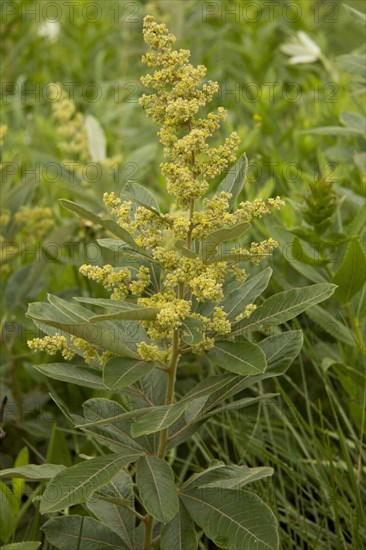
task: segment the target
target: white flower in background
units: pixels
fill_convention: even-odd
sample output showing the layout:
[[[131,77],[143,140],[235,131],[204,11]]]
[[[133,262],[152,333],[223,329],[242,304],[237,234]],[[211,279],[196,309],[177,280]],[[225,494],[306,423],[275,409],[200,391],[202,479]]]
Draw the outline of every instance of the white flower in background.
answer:
[[[60,31],[60,24],[56,21],[44,21],[39,25],[37,33],[40,37],[46,38],[51,42],[53,43],[57,41]]]
[[[295,36],[291,37],[290,41],[281,46],[281,51],[287,55],[291,56],[288,62],[289,64],[294,65],[304,63],[312,63],[320,59],[322,55],[320,47],[303,31],[299,31]]]

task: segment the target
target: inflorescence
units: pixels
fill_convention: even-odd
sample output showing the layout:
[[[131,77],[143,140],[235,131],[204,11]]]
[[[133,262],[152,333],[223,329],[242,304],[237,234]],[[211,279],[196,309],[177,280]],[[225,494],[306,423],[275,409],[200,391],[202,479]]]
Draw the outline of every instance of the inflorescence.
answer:
[[[184,321],[188,319],[199,321],[202,329],[202,339],[200,344],[180,347],[182,352],[187,349],[200,353],[213,347],[216,338],[231,334],[231,323],[220,304],[224,296],[223,286],[227,276],[243,282],[247,275],[242,262],[258,263],[272,252],[278,243],[270,238],[259,243],[253,242],[247,247],[217,250],[208,259],[205,254],[206,239],[212,231],[230,228],[242,222],[250,222],[282,207],[285,202],[279,197],[240,202],[236,210],[230,210],[231,194],[224,191],[208,198],[209,181],[221,174],[236,158],[240,139],[235,131],[220,146],[214,147],[209,142],[227,116],[227,112],[221,107],[204,118],[199,117],[199,110],[210,102],[218,89],[218,83],[205,79],[206,68],[201,65],[195,67],[189,62],[190,54],[189,50],[175,50],[173,46],[176,40],[164,24],[158,24],[151,15],[144,18],[143,34],[150,50],[143,58],[144,63],[155,71],[141,79],[143,84],[155,91],[141,96],[140,103],[147,113],[160,127],[158,135],[164,149],[165,162],[160,165],[166,179],[167,189],[175,201],[175,208],[164,214],[119,197],[114,193],[105,193],[104,202],[119,225],[133,237],[136,246],[144,250],[150,260],[135,272],[128,267],[114,268],[110,265],[100,266],[84,265],[79,270],[88,278],[103,285],[114,300],[124,300],[131,296],[139,306],[158,308],[159,312],[154,320],[140,321],[152,341],[139,343],[138,351],[142,359],[166,363],[169,359],[173,331],[184,330]],[[151,266],[155,263],[162,272],[159,291],[153,290]],[[208,316],[197,313],[194,303],[212,302],[211,312]],[[234,322],[251,315],[257,306],[249,304]],[[57,337],[58,345],[64,356],[69,353],[64,341]],[[53,350],[49,340],[45,348]]]

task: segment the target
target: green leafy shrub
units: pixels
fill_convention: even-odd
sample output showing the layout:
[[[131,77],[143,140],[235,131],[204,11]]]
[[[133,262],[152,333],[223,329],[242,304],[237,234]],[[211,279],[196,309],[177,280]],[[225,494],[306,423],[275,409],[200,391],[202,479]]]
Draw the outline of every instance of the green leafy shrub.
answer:
[[[71,513],[51,518],[42,526],[49,542],[62,550],[75,543],[80,548],[183,548],[181,540],[191,549],[198,547],[198,539],[205,536],[222,549],[279,548],[276,518],[268,506],[245,485],[272,475],[271,467],[227,464],[219,460],[201,466],[196,472],[186,472],[176,454],[191,437],[199,437],[199,428],[220,411],[239,410],[259,401],[246,392],[263,380],[283,375],[301,349],[302,331],[283,331],[280,326],[333,294],[335,284],[322,283],[272,294],[257,307],[254,303],[268,286],[272,270],[268,268],[248,275],[248,263],[255,266],[270,256],[277,243],[272,239],[241,244],[253,221],[284,205],[280,197],[236,203],[244,183],[248,163],[244,154],[227,173],[214,194],[207,196],[210,180],[220,175],[235,160],[240,137],[234,132],[218,147],[210,146],[209,140],[227,114],[222,107],[200,119],[197,114],[211,100],[218,87],[215,82],[204,80],[206,68],[189,64],[190,51],[171,48],[176,38],[149,16],[144,19],[144,37],[151,50],[143,60],[157,71],[143,78],[143,84],[156,90],[140,99],[148,115],[158,123],[166,161],[161,167],[174,202],[169,212],[163,214],[150,191],[137,184],[126,184],[118,195],[106,192],[104,199],[116,221],[101,216],[69,200],[60,201],[65,208],[104,228],[112,237],[99,239],[99,245],[116,253],[115,265],[83,265],[80,273],[105,287],[109,298],[78,297],[76,304],[50,294],[47,303],[32,303],[27,314],[47,336],[30,341],[30,347],[54,355],[60,352],[66,361],[35,366],[46,376],[99,390],[109,390],[111,395],[89,399],[75,409],[55,398],[57,404],[70,423],[88,437],[95,449],[73,466],[61,467],[57,475],[49,463],[4,470],[0,476],[49,481],[40,500],[40,513],[53,514],[73,507]],[[183,374],[199,359],[199,367],[191,382]]]

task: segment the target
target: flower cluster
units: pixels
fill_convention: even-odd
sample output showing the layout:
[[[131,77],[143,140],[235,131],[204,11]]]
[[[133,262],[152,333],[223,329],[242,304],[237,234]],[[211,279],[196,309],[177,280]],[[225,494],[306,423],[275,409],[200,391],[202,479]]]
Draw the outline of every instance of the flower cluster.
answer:
[[[21,237],[25,236],[29,244],[34,244],[40,241],[49,231],[54,225],[51,208],[47,207],[35,207],[21,206],[14,216],[15,223],[20,227],[20,233]]]
[[[27,342],[30,349],[34,351],[43,351],[52,356],[60,352],[65,360],[70,360],[74,357],[75,353],[73,349],[69,345],[66,337],[59,335],[53,336],[46,336],[42,338],[35,338]]]
[[[147,330],[149,337],[156,341],[162,341],[171,337],[172,330],[180,328],[184,319],[189,315],[191,308],[191,302],[186,300],[177,298],[174,295],[157,293],[150,298],[141,298],[138,300],[138,304],[144,306],[153,306],[159,308],[159,313],[154,321],[143,321],[142,324]]]
[[[250,261],[252,264],[257,265],[264,259],[269,256],[278,245],[277,241],[271,238],[270,238],[260,242],[252,242],[248,248],[239,247],[234,249],[231,254],[234,260],[238,262],[243,261]]]
[[[67,157],[62,161],[66,164],[72,164],[78,174],[82,177],[84,166],[94,160],[90,155],[89,140],[84,115],[77,110],[75,103],[68,95],[59,83],[53,83],[51,87],[50,99],[52,108],[52,115],[57,125],[57,129],[60,139],[58,146],[59,150]],[[119,155],[115,157],[103,159],[102,163],[108,167],[121,160]],[[85,188],[88,184],[87,181],[83,179],[82,183]]]
[[[108,264],[102,267],[83,264],[79,269],[80,273],[94,281],[102,284],[105,289],[112,292],[111,299],[118,300],[124,300],[129,291],[128,287],[128,283],[131,277],[130,270],[126,268],[116,271],[112,266]]]
[[[141,342],[138,346],[138,352],[141,358],[145,361],[153,361],[153,362],[166,364],[169,359],[169,351],[160,349],[156,344],[150,344],[145,342]]]
[[[229,335],[231,331],[231,324],[227,317],[226,313],[221,306],[215,306],[210,318],[198,313],[192,313],[190,316],[199,321],[202,334],[202,339],[199,344],[192,345],[192,351],[199,355],[209,350],[214,346],[215,340],[217,337]]]
[[[54,225],[54,221],[52,217],[52,210],[47,207],[39,207],[21,206],[18,211],[14,214],[8,209],[2,209],[0,212],[0,245],[7,241],[7,244],[1,247],[0,256],[0,273],[7,274],[10,270],[9,261],[18,254],[20,247],[20,242],[22,246],[27,246],[31,247],[41,241]],[[8,224],[15,232],[10,241],[4,237]]]
[[[103,365],[114,355],[110,351],[100,352],[97,346],[90,343],[83,339],[71,336],[70,339],[71,346],[66,337],[57,334],[53,336],[46,336],[42,338],[35,338],[26,342],[32,351],[44,351],[49,355],[53,356],[60,352],[63,358],[68,361],[72,360],[77,352],[82,354],[86,364],[90,364],[96,361]]]
[[[0,148],[3,147],[4,138],[7,133],[8,129],[8,126],[6,125],[1,125],[0,128]]]
[[[166,177],[168,192],[174,196],[178,204],[184,207],[208,192],[208,180],[215,177],[226,169],[231,162],[235,161],[239,142],[239,136],[234,132],[226,139],[224,144],[218,147],[211,147],[207,142],[220,126],[220,122],[226,118],[227,114],[223,108],[218,109],[217,113],[211,113],[206,119],[196,118],[200,108],[212,100],[213,96],[218,90],[218,83],[209,80],[204,82],[206,68],[201,65],[195,67],[189,62],[190,52],[186,50],[172,50],[175,39],[164,24],[158,24],[151,15],[144,18],[144,41],[150,46],[150,52],[143,57],[143,61],[150,67],[156,68],[155,72],[142,78],[142,83],[146,86],[154,89],[155,93],[148,95],[144,94],[140,100],[148,115],[162,126],[158,134],[161,142],[164,146],[164,151],[167,162],[161,165],[162,172]]]
[[[53,84],[51,90],[50,99],[52,102],[52,113],[54,118],[58,125],[58,132],[62,141],[59,144],[59,149],[70,158],[84,164],[90,161],[90,157],[88,145],[88,139],[83,116],[80,112],[77,112],[75,104],[73,100],[69,98],[67,94],[60,84]]]

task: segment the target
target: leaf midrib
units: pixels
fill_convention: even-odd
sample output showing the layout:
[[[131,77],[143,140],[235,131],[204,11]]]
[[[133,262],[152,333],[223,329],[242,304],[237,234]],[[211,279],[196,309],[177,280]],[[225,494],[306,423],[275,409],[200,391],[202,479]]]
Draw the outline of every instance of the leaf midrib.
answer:
[[[196,501],[201,504],[202,502],[207,506],[216,512],[217,512],[239,527],[241,529],[242,529],[252,536],[255,540],[262,543],[273,550],[266,542],[259,538],[255,535],[247,528],[241,524],[236,521],[233,517],[226,514],[223,511],[207,502],[194,497],[185,493],[182,494],[187,498],[189,498]]]
[[[316,297],[314,296],[300,302],[297,302],[289,307],[273,313],[264,318],[260,318],[255,321],[251,324],[250,323],[235,330],[233,330],[231,334],[233,334],[242,328],[248,329],[252,327],[262,323],[276,316],[277,315],[285,313],[290,311],[298,306],[303,305],[311,301]],[[325,294],[325,295],[329,292],[329,288],[316,296],[317,299]],[[265,303],[260,307],[263,308],[265,305]],[[300,288],[295,290],[301,290]],[[259,307],[258,309],[257,311],[260,311]]]

